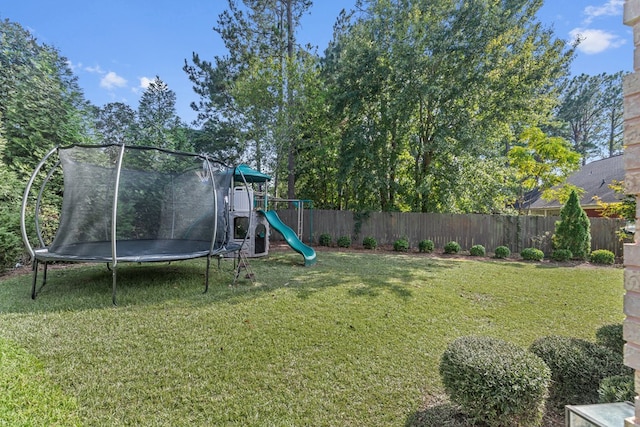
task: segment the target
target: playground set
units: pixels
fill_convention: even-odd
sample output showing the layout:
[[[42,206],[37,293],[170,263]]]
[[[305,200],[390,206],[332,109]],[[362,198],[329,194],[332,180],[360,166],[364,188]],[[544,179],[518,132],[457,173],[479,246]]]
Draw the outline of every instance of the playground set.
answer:
[[[237,244],[243,244],[243,253],[248,257],[260,257],[268,254],[269,248],[269,239],[271,228],[281,234],[289,246],[304,257],[305,266],[313,265],[316,260],[316,254],[314,249],[302,242],[303,218],[304,200],[275,198],[268,195],[267,184],[271,177],[255,170],[244,164],[235,167],[237,177],[244,177],[237,181],[232,191],[233,197],[229,214],[233,227],[233,234],[232,241]],[[297,231],[295,231],[281,220],[274,209],[269,210],[270,205],[274,206],[279,203],[285,203],[294,205],[297,212]]]
[[[22,237],[33,262],[32,298],[36,298],[39,263],[44,265],[41,289],[46,283],[47,265],[53,261],[106,263],[112,272],[112,302],[116,305],[117,269],[120,262],[165,262],[207,257],[204,292],[208,291],[210,262],[212,258],[234,257],[235,283],[241,268],[248,266],[247,258],[268,255],[271,229],[279,232],[293,249],[302,255],[306,267],[316,262],[315,250],[302,242],[301,236],[281,221],[276,212],[268,209],[267,184],[271,177],[244,165],[231,167],[206,155],[171,151],[157,148],[115,144],[103,146],[77,145],[54,148],[43,158],[34,171],[24,192],[21,213]],[[46,191],[63,194],[58,226],[51,244],[45,243],[41,223],[41,208]],[[33,221],[38,245],[32,245],[27,226],[27,218]],[[58,190],[52,176],[62,167],[63,188]],[[33,188],[38,181],[39,191]],[[50,170],[44,173],[45,165]]]

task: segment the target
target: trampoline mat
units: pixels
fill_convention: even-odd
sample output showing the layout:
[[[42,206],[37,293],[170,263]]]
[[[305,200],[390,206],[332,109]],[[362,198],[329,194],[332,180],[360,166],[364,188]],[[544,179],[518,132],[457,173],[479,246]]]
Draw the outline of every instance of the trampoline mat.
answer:
[[[165,261],[189,259],[207,256],[211,248],[211,241],[193,240],[167,239],[163,240],[128,240],[118,241],[116,247],[116,257],[118,261],[129,262],[146,262]],[[44,261],[112,262],[112,244],[108,241],[101,242],[85,242],[59,246],[52,251],[45,249],[36,250],[36,259]],[[218,250],[213,253],[231,251],[231,247]]]

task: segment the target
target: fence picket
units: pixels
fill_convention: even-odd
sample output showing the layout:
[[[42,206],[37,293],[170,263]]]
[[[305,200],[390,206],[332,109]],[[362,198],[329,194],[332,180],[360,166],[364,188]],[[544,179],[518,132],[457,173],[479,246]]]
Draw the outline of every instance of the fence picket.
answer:
[[[416,248],[420,240],[429,239],[434,241],[436,248],[442,249],[448,241],[457,241],[463,249],[468,249],[475,244],[481,244],[490,252],[502,245],[509,247],[512,252],[517,253],[527,247],[537,247],[549,255],[552,249],[551,237],[555,229],[555,224],[560,217],[491,215],[479,214],[455,214],[396,212],[372,212],[366,220],[362,220],[359,235],[355,235],[356,219],[351,211],[321,210],[314,209],[304,211],[303,241],[317,243],[318,236],[323,233],[331,234],[334,242],[341,236],[351,236],[355,246],[361,244],[363,238],[369,236],[374,237],[380,245],[392,245],[397,239],[408,238],[411,248]],[[618,257],[622,257],[622,244],[615,232],[625,225],[624,219],[590,218],[591,225],[592,249],[606,249],[611,251]],[[297,214],[295,209],[278,210],[278,214],[285,223],[295,229],[297,225]],[[274,233],[272,239],[278,239],[282,237]]]

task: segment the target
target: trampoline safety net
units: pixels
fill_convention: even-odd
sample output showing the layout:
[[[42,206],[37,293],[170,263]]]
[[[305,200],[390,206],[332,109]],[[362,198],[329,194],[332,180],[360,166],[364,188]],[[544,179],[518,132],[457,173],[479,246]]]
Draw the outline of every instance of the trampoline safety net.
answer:
[[[225,195],[232,179],[232,170],[200,156],[127,146],[122,156],[117,197],[114,197],[121,146],[90,147],[73,146],[59,149],[59,155],[63,170],[64,193],[59,227],[48,253],[83,259],[108,259],[112,257],[111,248],[114,204],[116,209],[116,225],[117,259],[137,258],[133,261],[152,261],[174,256],[186,258],[206,254],[222,247],[226,242],[226,222]]]
[[[22,218],[24,240],[35,261],[34,288],[31,295],[35,298],[35,277],[38,261],[44,261],[46,274],[46,262],[53,261],[111,262],[115,265],[118,261],[137,262],[168,261],[210,256],[216,253],[231,250],[228,246],[228,193],[233,177],[233,169],[204,155],[175,152],[147,147],[126,147],[122,145],[90,146],[75,145],[52,150],[35,171],[25,193]],[[49,157],[57,153],[63,172],[63,196],[58,228],[50,247],[33,249],[24,230],[25,212],[29,192],[35,178]],[[115,276],[114,272],[114,300],[115,304]]]

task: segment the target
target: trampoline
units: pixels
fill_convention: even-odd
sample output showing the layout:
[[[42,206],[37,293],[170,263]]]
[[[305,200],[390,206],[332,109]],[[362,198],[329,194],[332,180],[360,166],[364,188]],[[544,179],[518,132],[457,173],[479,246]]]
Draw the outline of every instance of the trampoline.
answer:
[[[46,283],[47,266],[51,261],[107,263],[112,272],[112,302],[116,305],[117,269],[120,262],[165,262],[207,257],[204,292],[208,290],[211,257],[239,253],[242,245],[229,243],[229,190],[233,182],[234,169],[205,155],[172,151],[149,147],[117,145],[76,145],[53,148],[42,160],[33,173],[24,192],[21,214],[22,237],[33,261],[32,299],[36,299],[38,268],[40,263],[44,264],[41,289]],[[46,244],[42,231],[40,214],[47,188],[61,186],[53,176],[62,167],[62,188],[56,191],[63,193],[57,229],[50,244]],[[34,221],[35,235],[30,239],[27,224],[27,219]],[[37,246],[32,245],[31,240],[37,240]],[[45,164],[50,170],[45,174]]]

